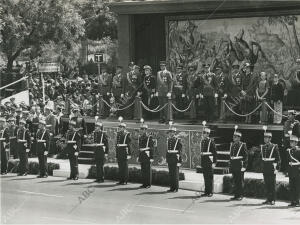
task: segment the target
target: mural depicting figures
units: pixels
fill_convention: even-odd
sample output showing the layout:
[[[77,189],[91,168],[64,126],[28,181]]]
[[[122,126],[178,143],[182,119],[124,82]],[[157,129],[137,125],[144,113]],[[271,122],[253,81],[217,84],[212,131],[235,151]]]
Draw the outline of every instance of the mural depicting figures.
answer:
[[[223,19],[210,19],[208,20],[194,19],[178,20],[171,18],[167,18],[168,33],[167,48],[167,54],[170,64],[171,69],[173,72],[178,64],[182,64],[187,68],[188,65],[196,65],[199,72],[203,64],[207,63],[211,65],[211,71],[220,66],[224,74],[231,76],[232,65],[238,65],[241,69],[246,62],[251,64],[254,75],[264,70],[269,76],[275,73],[279,74],[281,79],[285,82],[288,89],[294,88],[299,84],[300,67],[296,64],[296,60],[300,57],[300,50],[299,37],[300,25],[299,16],[278,16],[274,17],[231,18]]]

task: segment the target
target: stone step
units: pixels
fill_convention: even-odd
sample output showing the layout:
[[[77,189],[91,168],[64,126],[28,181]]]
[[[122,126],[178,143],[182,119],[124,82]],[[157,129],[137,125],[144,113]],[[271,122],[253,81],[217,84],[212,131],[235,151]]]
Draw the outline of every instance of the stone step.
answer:
[[[214,170],[214,174],[228,174],[229,172],[229,168],[224,166],[216,166],[215,168],[214,166],[213,172]],[[198,166],[196,168],[196,172],[198,173],[202,173],[202,167]]]

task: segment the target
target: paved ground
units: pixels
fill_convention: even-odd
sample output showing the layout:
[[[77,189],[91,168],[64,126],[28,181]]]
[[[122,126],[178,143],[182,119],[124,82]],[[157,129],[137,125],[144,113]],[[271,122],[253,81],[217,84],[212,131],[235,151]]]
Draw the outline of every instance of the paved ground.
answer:
[[[229,196],[223,195],[215,195],[211,198],[197,198],[198,193],[181,190],[177,193],[165,193],[166,188],[162,187],[154,186],[150,189],[138,189],[139,184],[130,184],[126,186],[116,186],[114,182],[108,181],[102,184],[93,183],[93,180],[83,179],[76,181],[68,181],[63,178],[55,177],[50,177],[47,179],[38,179],[32,175],[25,177],[18,177],[14,174],[10,174],[1,177],[1,223],[28,223],[32,224],[51,223],[136,223],[156,223],[171,224],[182,223],[186,224],[191,223],[288,223],[300,224],[300,208],[288,208],[286,202],[277,202],[275,206],[261,206],[262,200],[254,199],[245,199],[240,202],[236,202],[228,201]]]

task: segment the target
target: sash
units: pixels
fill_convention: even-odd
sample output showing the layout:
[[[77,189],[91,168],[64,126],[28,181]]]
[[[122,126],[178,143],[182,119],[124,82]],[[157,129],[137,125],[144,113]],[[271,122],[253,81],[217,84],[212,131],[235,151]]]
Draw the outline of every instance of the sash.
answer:
[[[268,158],[265,158],[263,152],[263,145],[261,145],[262,160],[265,161],[273,161],[276,159],[272,158],[273,152],[276,146],[275,143],[272,148],[271,152]]]
[[[291,163],[295,165],[300,165],[299,159],[298,161],[296,158],[295,159],[291,153],[291,149],[289,147],[288,151],[290,156],[292,160],[293,160],[295,161]]]

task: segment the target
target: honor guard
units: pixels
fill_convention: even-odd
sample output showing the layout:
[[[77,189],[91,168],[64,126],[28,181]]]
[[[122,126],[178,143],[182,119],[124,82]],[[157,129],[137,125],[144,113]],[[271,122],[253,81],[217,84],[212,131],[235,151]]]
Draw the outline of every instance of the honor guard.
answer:
[[[7,174],[8,165],[9,155],[9,131],[6,125],[6,121],[4,117],[0,117],[0,139],[1,157],[1,175]]]
[[[130,146],[131,142],[130,133],[126,131],[126,125],[123,121],[122,123],[123,118],[119,117],[120,124],[119,125],[119,131],[117,132],[116,151],[116,156],[118,164],[119,174],[119,182],[116,184],[122,185],[127,184],[128,180],[128,161],[131,157],[131,150]]]
[[[30,150],[31,144],[31,139],[29,130],[25,128],[26,122],[25,120],[21,118],[19,122],[19,129],[18,127],[16,138],[17,136],[17,145],[18,153],[20,160],[18,170],[18,176],[26,176],[28,173],[28,154]]]
[[[76,121],[72,120],[70,120],[69,123],[69,129],[66,134],[66,148],[70,164],[70,168],[71,170],[70,175],[67,179],[79,180],[78,179],[78,174],[79,176],[78,167],[78,155],[80,150],[81,144],[81,137],[79,132],[75,130],[76,125]]]
[[[242,133],[236,130],[238,126],[235,126],[235,131],[233,135],[233,142],[231,142],[230,147],[230,170],[232,174],[234,185],[234,197],[231,198],[231,200],[242,200],[243,196],[244,176],[244,172],[247,168],[247,164],[248,156],[246,143],[242,142],[241,141]]]
[[[15,159],[18,158],[17,144],[17,140],[16,137],[18,128],[15,123],[16,122],[16,118],[15,117],[11,117],[8,119],[8,123],[9,139],[10,153],[13,154],[13,158]]]
[[[169,173],[170,185],[170,189],[166,191],[169,192],[178,192],[179,184],[179,167],[181,166],[182,160],[181,154],[182,150],[182,145],[180,139],[175,135],[176,133],[176,127],[173,126],[172,122],[170,122],[170,126],[168,131],[169,135],[168,139],[167,140],[167,147],[166,160],[168,164]]]
[[[299,141],[297,137],[293,135],[291,135],[290,140],[290,148],[287,149],[288,155],[288,160],[289,164],[288,169],[289,180],[290,192],[290,196],[291,202],[288,206],[295,207],[300,207],[299,201],[300,189],[300,148],[298,145],[297,147],[298,140]]]
[[[38,158],[39,164],[39,168],[40,172],[38,176],[36,177],[40,178],[44,178],[48,177],[47,166],[47,157],[49,149],[50,139],[50,134],[48,130],[46,130],[46,122],[44,118],[40,118],[39,123],[39,128],[36,133],[35,137],[36,141],[36,150]]]
[[[96,182],[100,183],[104,182],[104,163],[108,156],[109,147],[108,143],[108,139],[107,135],[103,129],[103,125],[100,121],[99,122],[97,116],[95,119],[95,131],[93,132],[94,138],[94,150],[96,169]]]
[[[280,168],[280,164],[281,160],[280,159],[279,152],[277,144],[275,144],[271,143],[272,135],[272,133],[266,131],[267,129],[265,125],[264,128],[264,143],[261,147],[261,154],[263,162],[263,174],[266,192],[267,198],[267,200],[263,202],[263,204],[274,205],[275,203],[275,194],[276,174],[277,170]]]
[[[207,127],[205,127],[206,123],[207,122],[203,121],[203,127],[202,138],[200,141],[200,148],[201,162],[201,166],[203,171],[203,175],[205,184],[205,190],[203,194],[200,196],[204,196],[211,197],[213,194],[213,179],[214,181],[213,172],[213,167],[215,166],[217,158],[216,148],[215,143],[213,139],[209,137],[211,130]]]
[[[148,125],[144,123],[144,119],[141,119],[140,135],[138,140],[139,146],[139,161],[141,164],[142,183],[141,188],[151,188],[152,178],[151,163],[153,162],[154,142],[152,136],[147,133],[148,127]]]

